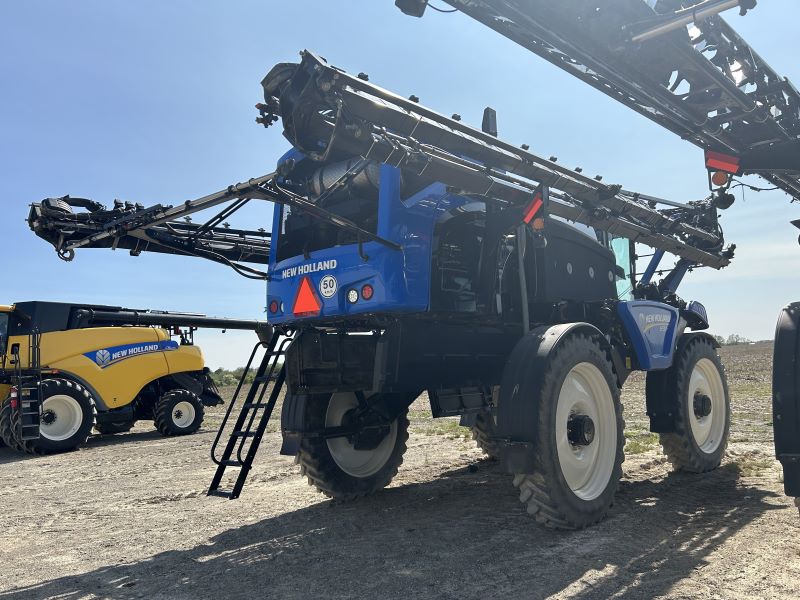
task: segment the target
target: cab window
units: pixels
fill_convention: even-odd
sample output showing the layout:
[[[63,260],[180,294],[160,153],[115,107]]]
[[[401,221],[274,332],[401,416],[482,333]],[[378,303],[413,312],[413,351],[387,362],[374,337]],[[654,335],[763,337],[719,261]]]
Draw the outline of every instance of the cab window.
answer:
[[[627,238],[613,238],[611,241],[611,249],[614,254],[616,263],[624,272],[624,278],[618,278],[616,283],[618,298],[621,300],[630,300],[634,297],[632,296],[631,269],[630,242]]]
[[[8,327],[9,317],[8,313],[0,313],[0,355],[5,355],[7,347],[8,335]]]

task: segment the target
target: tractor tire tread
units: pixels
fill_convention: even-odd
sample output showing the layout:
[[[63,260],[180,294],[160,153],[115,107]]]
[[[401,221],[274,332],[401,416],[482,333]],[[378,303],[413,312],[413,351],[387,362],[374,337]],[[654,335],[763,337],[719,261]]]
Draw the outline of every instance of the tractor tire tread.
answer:
[[[348,477],[348,485],[342,485],[342,472],[328,452],[326,447],[322,449],[321,445],[327,445],[326,440],[319,438],[304,438],[301,442],[296,461],[300,466],[300,473],[307,478],[309,484],[326,496],[339,501],[349,501],[369,495],[389,485],[397,474],[403,462],[403,456],[407,448],[409,422],[406,410],[397,417],[397,440],[395,444],[395,450],[387,463],[378,473],[362,480],[357,480]]]
[[[482,450],[488,457],[495,459],[499,457],[500,453],[500,444],[492,440],[495,430],[494,418],[491,413],[481,413],[477,415],[475,424],[471,428],[472,436],[478,448]]]
[[[659,434],[659,440],[663,451],[674,469],[690,473],[703,473],[711,471],[719,467],[727,445],[729,423],[726,428],[724,438],[718,450],[714,453],[717,457],[702,456],[692,446],[692,440],[690,428],[685,412],[686,408],[679,398],[674,424],[674,432]],[[691,359],[695,348],[702,345],[706,347],[707,357],[718,367],[723,382],[723,386],[727,394],[727,384],[723,366],[711,342],[702,338],[696,338],[689,342],[682,353],[677,357],[674,365],[670,370],[670,376],[666,375],[666,385],[671,392],[684,389],[688,384],[688,379],[691,375],[691,369],[687,369],[687,361]],[[728,417],[731,409],[727,405]]]
[[[546,450],[542,445],[537,444],[535,463],[547,472],[531,474],[516,474],[512,483],[519,491],[519,499],[526,507],[527,512],[541,525],[550,529],[574,530],[586,528],[602,520],[607,515],[607,510],[592,513],[592,509],[582,511],[563,502],[559,497],[563,495],[563,491],[555,489],[548,482],[558,481],[561,475],[548,467],[550,463],[543,454]],[[607,378],[611,387],[616,416],[617,432],[624,431],[623,407],[620,401],[620,389],[611,357],[591,335],[577,334],[572,336],[557,347],[551,359],[551,364],[568,359],[569,355],[579,351],[580,347],[593,346],[593,351],[608,367]],[[617,443],[614,466],[608,488],[604,491],[603,495],[610,495],[612,500],[608,502],[609,508],[613,503],[613,498],[622,476],[622,464],[624,460],[624,435],[620,435]],[[555,389],[559,383],[555,379],[558,368],[548,368],[540,389]],[[547,430],[544,411],[539,412],[539,431]]]
[[[67,452],[76,450],[81,446],[86,443],[91,433],[92,429],[96,424],[96,404],[90,392],[82,385],[70,379],[52,378],[54,379],[44,379],[41,384],[40,398],[42,398],[42,403],[48,397],[47,388],[55,387],[66,388],[66,391],[76,393],[90,404],[91,417],[88,423],[85,423],[81,426],[84,431],[81,434],[69,448],[57,449],[42,447],[40,443],[41,437],[38,439],[24,441],[17,439],[25,452],[32,455],[46,455]]]
[[[154,420],[154,424],[156,428],[162,436],[167,437],[192,434],[199,430],[204,418],[204,408],[201,400],[197,395],[190,391],[182,389],[175,389],[166,392],[158,399],[153,410]],[[173,399],[177,397],[193,404],[196,412],[196,417],[193,423],[188,427],[179,429],[174,424],[172,420],[171,415],[174,404]]]
[[[14,429],[12,416],[11,401],[10,397],[5,398],[0,406],[0,435],[5,445],[20,452],[24,452],[24,448],[14,434]]]

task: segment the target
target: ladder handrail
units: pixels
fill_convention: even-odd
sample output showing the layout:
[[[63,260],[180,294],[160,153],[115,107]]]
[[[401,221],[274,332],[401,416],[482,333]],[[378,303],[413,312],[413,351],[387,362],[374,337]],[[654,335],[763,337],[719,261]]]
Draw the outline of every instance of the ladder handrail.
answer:
[[[268,348],[268,346],[273,344],[272,338],[268,344],[260,341],[255,345],[247,362],[245,368],[223,418],[220,425],[211,448],[210,454],[213,462],[219,466],[220,461],[216,457],[216,449],[224,431],[230,415],[238,397],[247,375],[249,372],[254,358],[259,348],[262,347]]]
[[[270,382],[275,374],[279,364],[279,358],[285,355],[285,348],[291,341],[292,337],[284,337],[279,344],[276,341],[277,349],[273,348],[271,352],[268,351],[256,375],[252,389],[256,389],[260,390],[257,402],[252,404],[262,407],[264,398]],[[246,426],[241,431],[251,432],[256,415],[256,410],[250,410],[250,416]],[[237,448],[237,457],[240,462],[243,462],[242,453],[247,437],[242,437]],[[256,394],[254,391],[252,399],[248,393],[248,402],[252,402]]]
[[[260,444],[278,400],[283,393],[286,376],[286,364],[278,359],[286,355],[286,348],[292,341],[292,335],[284,335],[271,338],[243,402],[233,428],[230,432],[221,458],[216,458],[216,447],[226,428],[229,417],[239,395],[259,346],[255,347],[226,413],[213,445],[211,455],[217,467],[207,493],[234,499],[238,497],[246,480]],[[232,489],[225,491],[219,489],[228,466],[240,468]],[[252,426],[256,423],[256,413],[260,413],[255,431]],[[272,382],[268,400],[263,400]],[[242,455],[246,447],[246,456]]]

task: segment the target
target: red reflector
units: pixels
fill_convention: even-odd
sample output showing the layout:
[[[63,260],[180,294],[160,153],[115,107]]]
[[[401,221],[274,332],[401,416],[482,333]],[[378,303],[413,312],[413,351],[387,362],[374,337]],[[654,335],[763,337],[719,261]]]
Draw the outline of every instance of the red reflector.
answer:
[[[533,200],[530,204],[525,210],[523,220],[526,224],[529,224],[536,214],[541,208],[543,204],[541,193],[537,192]]]
[[[310,316],[319,314],[321,308],[321,304],[308,277],[304,277],[301,281],[298,290],[297,296],[294,303],[293,312],[295,316]]]
[[[15,410],[18,409],[19,403],[19,399],[15,396],[11,398],[10,399],[10,407]]]
[[[738,173],[740,166],[740,158],[722,153],[705,150],[706,167],[711,170],[720,170],[729,173],[734,174]]]
[[[369,300],[373,297],[374,291],[373,287],[369,284],[365,284],[361,289],[361,295],[364,300]]]
[[[279,308],[279,303],[275,300],[274,300],[270,302],[269,307],[269,312],[273,314],[277,313]]]

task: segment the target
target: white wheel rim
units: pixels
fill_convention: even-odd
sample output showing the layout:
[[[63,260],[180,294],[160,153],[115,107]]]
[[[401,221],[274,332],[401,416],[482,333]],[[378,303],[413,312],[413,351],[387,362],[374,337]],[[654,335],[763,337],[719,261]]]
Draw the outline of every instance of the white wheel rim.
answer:
[[[381,441],[376,448],[369,450],[356,450],[348,439],[344,437],[331,438],[326,440],[328,448],[333,459],[340,469],[349,475],[358,478],[364,478],[375,474],[386,464],[393,452],[397,436],[397,419],[391,424],[389,433]],[[325,427],[336,427],[341,425],[345,414],[350,410],[358,406],[358,401],[354,393],[346,392],[332,394],[326,414]]]
[[[46,398],[42,405],[42,418],[40,424],[40,435],[46,439],[55,442],[67,440],[79,430],[83,421],[83,412],[78,401],[69,395],[58,394]]]
[[[172,408],[172,420],[176,427],[183,428],[187,428],[194,422],[196,414],[195,408],[192,403],[185,401],[180,401]]]
[[[727,415],[727,411],[724,388],[721,376],[714,362],[706,358],[701,358],[694,367],[690,379],[687,398],[687,411],[689,418],[691,433],[695,442],[701,451],[707,454],[713,454],[722,443]],[[711,401],[711,409],[709,415],[699,416],[694,411],[694,399],[697,394],[707,395]]]
[[[573,367],[567,375],[560,390],[556,411],[556,445],[561,472],[572,492],[581,499],[589,501],[599,497],[607,486],[613,473],[617,450],[617,421],[614,401],[605,376],[594,364],[583,362]],[[568,438],[568,421],[576,415],[587,415],[594,424],[594,438],[588,445],[573,445]]]

